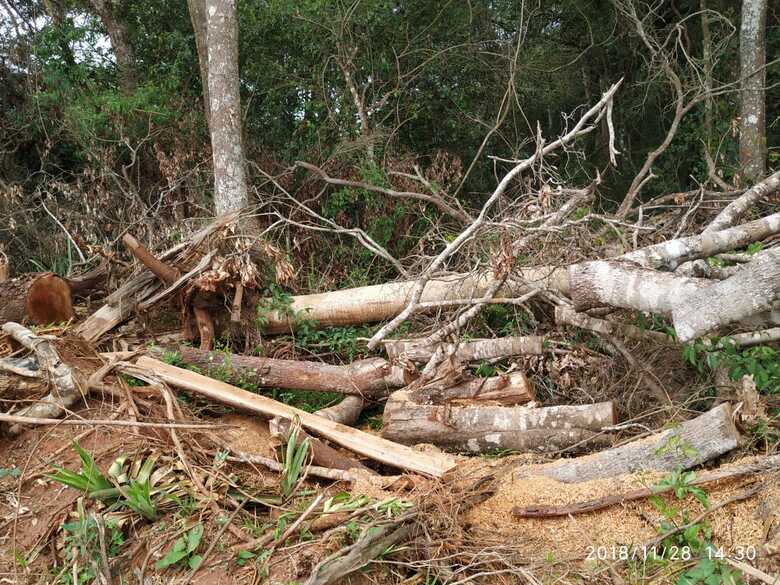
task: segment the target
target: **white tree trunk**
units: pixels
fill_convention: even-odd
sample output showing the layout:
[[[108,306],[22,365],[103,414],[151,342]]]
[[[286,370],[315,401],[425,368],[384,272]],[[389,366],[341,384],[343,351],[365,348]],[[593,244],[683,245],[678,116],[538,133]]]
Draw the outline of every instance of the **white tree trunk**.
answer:
[[[242,146],[238,59],[238,31],[235,0],[206,0],[208,71],[208,89],[210,104],[210,126],[215,183],[214,192],[215,212],[219,215],[246,207],[248,203],[244,155]]]
[[[446,355],[451,355],[456,359],[463,362],[486,360],[521,355],[533,354],[537,355],[542,353],[542,337],[536,336],[528,336],[526,337],[510,337],[491,339],[480,339],[454,344],[421,345],[419,340],[392,340],[385,343],[385,350],[389,358],[394,359],[404,355],[413,362],[422,363],[427,363],[436,351],[440,350]]]
[[[613,260],[601,260],[574,265],[569,268],[571,296],[576,311],[582,311],[604,305],[670,315],[679,299],[712,285],[711,281],[677,276],[670,273],[645,269],[630,263]]]
[[[575,483],[619,476],[644,470],[671,471],[678,467],[687,469],[728,452],[737,446],[739,435],[732,419],[732,409],[727,402],[693,419],[646,438],[635,440],[618,447],[590,455],[541,465],[528,471],[528,476],[543,476],[566,483]],[[679,439],[673,440],[676,435]]]
[[[685,342],[705,334],[727,324],[735,322],[770,309],[780,293],[780,249],[772,249],[731,277],[703,289],[693,291],[689,294],[680,296],[674,307],[672,315],[675,329],[679,340]]]
[[[766,131],[765,94],[766,76],[765,65],[766,61],[765,38],[767,6],[767,0],[743,0],[740,33],[740,77],[742,81],[741,91],[740,138],[740,158],[745,177],[752,181],[759,180],[766,173]]]
[[[416,404],[408,393],[400,391],[392,394],[385,407],[382,437],[405,444],[430,443],[452,450],[479,453],[501,449],[528,451],[551,452],[571,447],[577,444],[579,448],[601,446],[610,441],[610,436],[600,433],[603,428],[616,424],[616,410],[612,402],[585,405],[538,408],[477,405],[458,406],[450,404],[440,405]]]
[[[706,228],[705,232],[719,231],[731,227],[754,205],[761,200],[774,193],[780,189],[780,170],[760,182],[754,185],[739,197],[726,206]]]

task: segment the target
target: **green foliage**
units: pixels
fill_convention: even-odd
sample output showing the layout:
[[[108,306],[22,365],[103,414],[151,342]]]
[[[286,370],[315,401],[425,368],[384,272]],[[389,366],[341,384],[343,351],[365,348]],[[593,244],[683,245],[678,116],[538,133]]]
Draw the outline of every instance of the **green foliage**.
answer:
[[[21,470],[15,466],[10,468],[0,468],[0,479],[7,478],[18,478],[21,474]]]
[[[202,523],[198,523],[190,529],[185,535],[177,539],[171,549],[157,562],[155,566],[159,570],[175,565],[187,565],[192,569],[196,569],[202,561],[202,556],[195,553],[202,539],[204,528]]]
[[[112,503],[117,507],[126,507],[138,513],[148,520],[156,520],[156,506],[153,500],[151,477],[156,460],[150,457],[145,460],[133,478],[128,478],[124,468],[127,457],[118,457],[110,467],[107,475],[101,473],[91,455],[74,442],[73,447],[79,455],[82,465],[81,472],[75,472],[55,465],[56,473],[45,475],[50,479],[85,493],[90,498]]]
[[[309,450],[310,442],[308,437],[299,442],[298,437],[300,433],[300,425],[298,421],[294,421],[288,437],[284,455],[280,486],[282,494],[285,500],[289,499],[294,493],[297,488]]]
[[[77,502],[77,520],[63,524],[62,529],[64,533],[64,545],[63,549],[68,565],[75,567],[74,571],[69,570],[61,573],[58,582],[64,585],[85,585],[94,581],[97,576],[97,568],[102,561],[101,552],[99,530],[96,518],[85,511],[83,499],[79,498]],[[104,522],[105,531],[106,551],[108,557],[112,558],[117,556],[124,541],[124,537],[116,522],[110,519]]]
[[[728,338],[720,338],[700,339],[685,345],[683,349],[683,358],[700,373],[704,373],[707,369],[712,370],[721,362],[728,368],[731,379],[737,381],[745,375],[751,375],[759,391],[766,394],[780,394],[780,366],[777,350],[769,346],[761,345],[742,349]]]

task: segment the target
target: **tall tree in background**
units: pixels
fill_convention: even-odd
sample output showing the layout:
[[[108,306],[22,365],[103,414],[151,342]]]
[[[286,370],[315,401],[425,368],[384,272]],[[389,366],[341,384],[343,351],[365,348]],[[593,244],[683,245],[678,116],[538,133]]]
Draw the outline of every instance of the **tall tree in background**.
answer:
[[[765,68],[766,58],[765,37],[767,4],[767,0],[743,0],[740,34],[740,75],[742,82],[740,128],[740,158],[744,175],[748,182],[752,182],[764,176],[766,172],[766,128],[765,95],[766,73]]]
[[[132,92],[137,86],[136,60],[126,23],[119,13],[120,3],[113,0],[89,0],[89,4],[101,21],[107,32],[116,58],[122,88],[127,92]]]
[[[187,0],[188,9],[194,33],[201,77],[202,90],[204,106],[204,113],[208,124],[210,124],[210,103],[208,87],[209,82],[208,69],[207,32],[206,7],[206,0]]]
[[[244,153],[242,148],[238,60],[238,32],[235,0],[206,0],[208,72],[209,116],[215,185],[214,190],[215,211],[219,215],[246,207],[248,203]]]

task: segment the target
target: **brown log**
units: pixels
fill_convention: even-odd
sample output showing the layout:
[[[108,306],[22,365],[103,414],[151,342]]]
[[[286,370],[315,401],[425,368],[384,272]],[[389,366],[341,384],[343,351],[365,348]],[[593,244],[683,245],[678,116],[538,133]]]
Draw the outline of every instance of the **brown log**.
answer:
[[[103,258],[98,266],[84,273],[66,279],[70,287],[72,295],[76,297],[83,297],[103,287],[109,275],[109,259]]]
[[[395,359],[403,354],[413,362],[422,363],[427,363],[436,351],[440,350],[446,355],[452,354],[456,360],[464,362],[485,360],[520,355],[538,355],[542,353],[543,347],[543,338],[536,336],[529,336],[525,337],[508,337],[504,338],[471,340],[457,344],[442,344],[423,346],[416,340],[393,340],[385,342],[385,351],[390,359]]]
[[[574,447],[581,448],[610,444],[611,436],[601,433],[604,428],[615,424],[617,419],[615,405],[611,402],[588,405],[537,408],[476,405],[472,404],[468,406],[416,404],[406,391],[392,393],[385,407],[382,436],[404,444],[431,443],[449,450],[481,453],[503,449],[523,451],[552,452]]]
[[[602,509],[629,501],[645,498],[673,490],[674,486],[641,488],[618,494],[613,494],[600,498],[560,506],[542,505],[515,507],[512,511],[513,516],[525,518],[541,518],[565,516],[596,511]],[[780,455],[774,455],[762,459],[756,463],[752,463],[730,466],[710,471],[704,471],[696,474],[690,485],[699,485],[737,478],[758,473],[762,473],[775,470],[780,467]]]
[[[513,405],[524,404],[535,399],[533,387],[525,375],[521,372],[512,372],[512,373],[486,378],[475,378],[454,386],[443,388],[433,384],[408,392],[409,399],[418,404],[442,404],[457,401],[493,401],[503,405]]]
[[[678,297],[672,313],[675,330],[680,341],[685,342],[706,334],[723,326],[746,318],[771,308],[774,302],[780,295],[780,250],[772,249],[746,266],[733,276],[701,290],[694,290],[684,296]]]
[[[122,237],[123,243],[128,250],[135,257],[166,285],[170,285],[178,278],[179,274],[177,270],[157,258],[145,247],[137,241],[135,237],[128,233]]]
[[[229,381],[242,381],[251,382],[263,387],[278,387],[286,389],[324,391],[371,396],[384,395],[391,389],[403,387],[411,381],[408,374],[402,367],[392,364],[381,358],[372,358],[356,361],[349,365],[339,366],[310,361],[303,361],[245,356],[220,352],[211,352],[183,346],[179,351],[183,362],[197,366],[206,372],[213,369],[219,369],[221,375],[226,375]]]
[[[724,403],[697,417],[677,426],[615,448],[585,456],[532,467],[527,472],[527,476],[543,476],[566,483],[574,483],[619,476],[643,470],[670,471],[679,468],[687,469],[724,454],[737,446],[739,435],[732,419],[732,409],[728,403]]]
[[[313,464],[327,468],[347,470],[352,469],[371,470],[356,459],[343,453],[320,440],[307,434],[304,430],[300,429],[298,433],[298,443],[308,439],[311,451]],[[356,422],[362,411],[364,402],[361,397],[347,394],[339,404],[317,411],[316,414],[332,421],[349,426]],[[289,440],[291,425],[289,420],[277,417],[268,422],[271,434],[282,437],[285,441]]]
[[[34,324],[40,325],[68,321],[74,317],[69,285],[65,280],[52,273],[31,273],[0,283],[0,322],[21,322],[26,320]]]
[[[137,366],[146,368],[153,372],[165,382],[217,401],[248,411],[264,415],[270,418],[278,416],[292,420],[297,418],[303,427],[355,452],[383,463],[436,477],[440,477],[455,466],[454,460],[445,454],[422,453],[378,437],[281,403],[276,401],[184,369],[169,365],[149,357],[143,356],[137,360]]]

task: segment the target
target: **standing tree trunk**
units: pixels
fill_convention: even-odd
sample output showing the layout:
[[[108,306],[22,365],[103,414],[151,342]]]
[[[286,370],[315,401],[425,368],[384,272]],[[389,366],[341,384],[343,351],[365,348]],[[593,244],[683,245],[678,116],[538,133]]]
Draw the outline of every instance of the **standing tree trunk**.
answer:
[[[246,207],[248,203],[244,156],[242,144],[238,60],[238,31],[235,0],[206,0],[207,47],[208,61],[208,88],[210,108],[210,127],[215,181],[214,198],[216,214],[220,215]]]
[[[118,13],[121,3],[111,0],[90,0],[90,5],[97,14],[108,34],[117,63],[122,88],[127,93],[134,91],[137,85],[137,78],[135,68],[136,64],[135,55],[130,40],[127,26]]]
[[[207,35],[206,0],[188,0],[187,3],[194,34],[201,77],[202,93],[204,105],[204,114],[208,125],[210,128],[210,108],[209,87],[208,64]]]
[[[740,158],[745,178],[749,181],[755,181],[763,177],[766,171],[765,87],[766,79],[765,64],[766,60],[765,39],[767,0],[743,0],[740,34],[740,76],[742,81],[741,92],[740,137]]]

